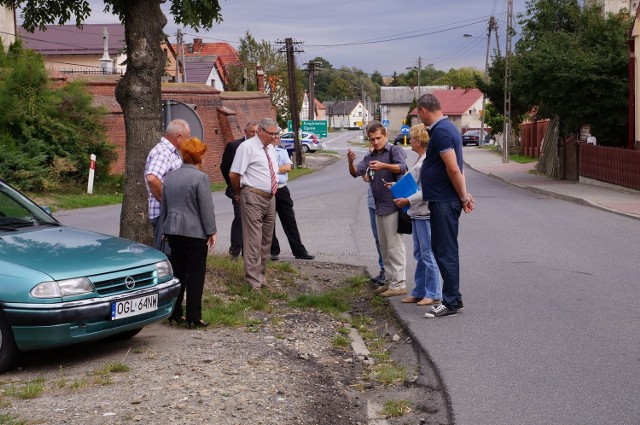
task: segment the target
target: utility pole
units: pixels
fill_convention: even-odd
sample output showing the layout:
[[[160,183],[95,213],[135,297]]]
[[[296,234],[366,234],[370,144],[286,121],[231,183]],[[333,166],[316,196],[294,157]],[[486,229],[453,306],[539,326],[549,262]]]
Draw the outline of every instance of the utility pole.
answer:
[[[308,90],[309,96],[308,100],[309,102],[309,106],[308,119],[313,121],[315,111],[314,88],[315,84],[314,80],[315,76],[315,67],[322,64],[320,62],[316,62],[312,61],[312,62],[307,63],[308,67],[308,78],[309,92]]]
[[[421,74],[422,63],[422,59],[419,55],[417,65],[418,65],[417,76],[418,91],[417,98],[420,99],[421,94],[420,94]]]
[[[504,89],[504,118],[503,141],[503,163],[509,163],[509,149],[511,133],[511,83],[510,79],[511,75],[510,66],[510,60],[512,53],[512,42],[513,6],[513,0],[508,0],[507,6],[506,43]]]
[[[177,42],[179,50],[178,51],[178,58],[176,58],[176,82],[181,83],[186,82],[186,68],[184,58],[184,44],[182,31],[179,27],[177,30]],[[182,63],[182,77],[180,77],[179,71],[179,67],[178,63]]]
[[[493,15],[489,21],[487,39],[486,56],[485,60],[484,79],[485,84],[487,81],[487,77],[489,57],[491,34],[493,27],[494,19]],[[484,130],[485,126],[486,106],[486,95],[483,91],[482,110],[481,128],[480,135],[480,140],[479,144],[482,146],[484,145],[485,135]]]
[[[287,61],[287,66],[289,85],[289,92],[290,110],[292,121],[292,126],[294,142],[295,162],[296,168],[300,167],[303,162],[302,153],[299,135],[300,125],[299,113],[296,88],[295,61],[294,53],[301,53],[303,49],[299,49],[295,46],[302,43],[300,42],[294,42],[292,38],[286,38],[284,42],[284,49],[286,53]],[[282,44],[281,40],[276,43]]]

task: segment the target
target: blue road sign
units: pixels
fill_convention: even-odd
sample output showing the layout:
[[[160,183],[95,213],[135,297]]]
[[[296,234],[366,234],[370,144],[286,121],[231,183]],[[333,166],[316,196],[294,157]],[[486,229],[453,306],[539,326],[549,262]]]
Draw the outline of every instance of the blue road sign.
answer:
[[[384,127],[389,127],[390,123],[390,121],[388,120],[382,120],[382,123]]]
[[[410,127],[406,125],[403,125],[401,128],[401,133],[405,135],[408,135],[410,132]]]

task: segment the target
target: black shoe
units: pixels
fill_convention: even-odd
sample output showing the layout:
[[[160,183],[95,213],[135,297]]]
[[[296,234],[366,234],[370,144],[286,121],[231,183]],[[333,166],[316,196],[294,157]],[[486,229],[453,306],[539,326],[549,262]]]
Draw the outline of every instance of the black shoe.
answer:
[[[460,300],[458,300],[458,310],[462,310],[464,307],[463,302],[460,298]]]
[[[190,328],[194,328],[207,327],[209,326],[209,322],[203,321],[204,320],[200,320],[196,322],[188,322],[189,329]]]
[[[384,285],[385,281],[385,274],[384,270],[382,270],[377,277],[373,277],[371,278],[372,282],[376,283],[381,286]]]
[[[279,256],[277,255],[271,255],[270,258],[271,261],[279,261]]]
[[[443,304],[439,304],[435,306],[431,306],[429,310],[424,314],[425,318],[433,318],[449,316],[453,316],[457,315],[457,310],[451,310]]]
[[[298,259],[308,260],[312,260],[316,257],[306,252],[301,255],[296,255],[295,258]]]
[[[173,323],[178,324],[180,324],[186,321],[185,317],[183,316],[181,317],[169,317],[168,320],[170,326],[173,326]]]

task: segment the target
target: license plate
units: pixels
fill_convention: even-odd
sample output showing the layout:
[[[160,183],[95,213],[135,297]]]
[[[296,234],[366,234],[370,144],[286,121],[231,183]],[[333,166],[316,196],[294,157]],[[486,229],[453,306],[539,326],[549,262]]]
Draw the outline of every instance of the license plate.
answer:
[[[146,313],[149,312],[158,310],[158,294],[152,294],[147,296],[121,301],[113,302],[112,305],[111,312],[112,320],[124,318]]]

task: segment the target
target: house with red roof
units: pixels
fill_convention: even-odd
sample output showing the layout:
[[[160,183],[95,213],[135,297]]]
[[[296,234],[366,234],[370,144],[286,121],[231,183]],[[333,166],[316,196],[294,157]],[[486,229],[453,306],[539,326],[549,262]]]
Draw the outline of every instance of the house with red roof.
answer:
[[[230,74],[232,67],[242,67],[243,63],[240,60],[237,50],[227,42],[216,42],[206,43],[200,38],[194,38],[192,43],[186,43],[183,47],[175,44],[171,46],[180,60],[184,54],[186,72],[188,81],[192,81],[189,76],[189,64],[199,63],[197,62],[189,62],[195,60],[187,58],[204,57],[215,58],[214,63],[215,70],[220,79],[220,86],[216,88],[221,91],[228,90],[230,85]],[[175,77],[175,63],[172,68]]]
[[[314,120],[327,120],[327,115],[325,106],[318,99],[314,97]],[[309,93],[305,92],[303,98],[300,113],[300,119],[305,120],[309,119],[309,99],[308,94]]]
[[[443,114],[447,116],[449,120],[454,122],[458,128],[462,130],[471,129],[479,129],[481,126],[482,102],[483,93],[478,89],[474,88],[456,88],[449,90],[433,90],[432,93],[440,102]],[[412,124],[418,124],[417,108],[410,113]]]

